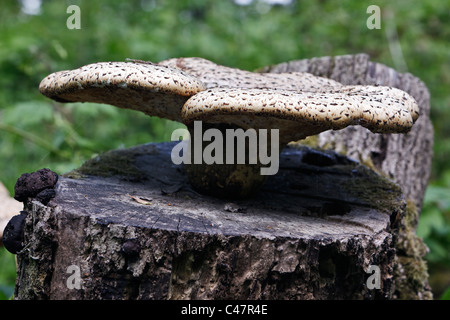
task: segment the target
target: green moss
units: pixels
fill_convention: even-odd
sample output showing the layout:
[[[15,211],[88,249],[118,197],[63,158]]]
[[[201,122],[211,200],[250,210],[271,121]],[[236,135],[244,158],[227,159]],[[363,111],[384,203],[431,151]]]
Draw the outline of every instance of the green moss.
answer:
[[[371,206],[382,210],[391,215],[392,224],[392,228],[399,228],[396,232],[392,233],[396,235],[395,244],[396,251],[394,273],[396,298],[404,300],[419,299],[432,299],[432,295],[428,283],[428,274],[426,261],[423,258],[428,250],[422,239],[416,235],[416,229],[418,222],[420,212],[412,199],[404,199],[401,188],[391,180],[368,167],[359,165],[354,168],[355,176],[342,186],[353,195],[366,202]]]
[[[313,135],[315,136],[309,136],[302,140],[291,142],[288,145],[295,148],[300,147],[300,148],[304,146],[305,146],[313,148],[319,148],[319,136],[317,135]]]
[[[377,168],[376,167],[372,160],[372,158],[368,157],[363,159],[360,155],[359,160],[359,162],[373,171],[378,173],[379,174],[384,175],[384,173],[383,173]]]
[[[346,170],[351,170],[352,179],[348,179],[342,186],[346,191],[357,199],[362,200],[367,205],[384,211],[389,214],[391,214],[397,211],[399,207],[405,206],[401,188],[391,180],[363,165],[357,165],[355,166],[347,166]]]
[[[139,180],[142,174],[135,165],[136,157],[142,155],[154,152],[157,152],[155,147],[151,145],[144,146],[140,146],[126,149],[109,151],[99,155],[87,161],[80,167],[63,175],[63,176],[75,179],[82,179],[85,175],[89,175],[105,177],[118,176],[126,177],[133,180]]]
[[[351,179],[342,186],[359,199],[362,199],[371,206],[384,211],[391,215],[392,224],[392,228],[398,228],[397,232],[393,232],[396,236],[395,246],[396,252],[394,273],[396,298],[404,300],[419,299],[431,299],[432,295],[428,283],[428,274],[426,261],[423,258],[428,250],[422,239],[416,235],[416,229],[418,222],[420,212],[412,199],[404,199],[402,191],[400,187],[388,178],[374,171],[371,167],[369,162],[369,166],[362,165],[356,166],[353,170],[355,179]]]
[[[416,229],[419,217],[419,211],[413,200],[409,199],[406,202],[406,209],[399,224],[398,237],[396,243],[396,261],[394,273],[397,294],[398,298],[403,300],[420,299],[432,299],[432,294],[428,285],[428,273],[426,261],[423,258],[428,250],[422,239],[416,235]]]
[[[69,172],[62,174],[63,177],[74,179],[82,179],[86,176],[76,169]]]
[[[405,255],[410,256],[421,258],[427,253],[427,248],[422,239],[417,236],[416,232],[416,228],[418,223],[419,217],[419,211],[414,202],[408,199],[404,216],[400,224],[399,237],[397,243],[397,249],[400,253]]]
[[[400,256],[396,256],[396,266],[394,272],[396,290],[396,298],[402,300],[417,300],[421,299],[428,300],[433,298],[430,290],[428,286],[428,275],[426,262],[422,259],[412,257]]]

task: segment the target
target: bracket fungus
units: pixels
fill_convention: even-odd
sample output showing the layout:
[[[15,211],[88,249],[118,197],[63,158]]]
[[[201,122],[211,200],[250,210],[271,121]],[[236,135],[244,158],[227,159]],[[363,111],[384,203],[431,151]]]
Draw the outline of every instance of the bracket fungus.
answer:
[[[141,61],[123,62],[105,62],[92,64],[73,70],[56,72],[43,79],[40,85],[41,93],[59,102],[97,102],[140,111],[150,115],[185,123],[192,136],[196,121],[202,122],[202,134],[211,128],[223,134],[231,130],[273,130],[278,134],[264,140],[265,147],[276,145],[277,157],[287,143],[300,140],[327,130],[339,130],[352,125],[361,125],[376,133],[407,133],[418,118],[418,105],[410,95],[396,88],[380,86],[343,85],[335,81],[306,73],[296,72],[273,74],[252,72],[219,65],[203,58],[174,58],[155,64]],[[201,192],[215,196],[240,198],[252,195],[263,185],[268,175],[261,175],[262,161],[258,158],[256,162],[246,164],[236,160],[238,151],[234,145],[230,161],[213,163],[189,161],[186,166],[189,179],[194,188]],[[249,159],[255,146],[250,139],[244,140],[243,151],[245,159]],[[191,139],[191,150],[204,150],[209,147],[203,140],[196,147],[195,139]],[[228,142],[218,141],[224,146]]]
[[[342,87],[342,84],[331,79],[315,76],[309,73],[299,72],[277,73],[260,73],[219,65],[211,61],[201,58],[193,57],[191,58],[173,58],[159,62],[158,65],[162,65],[179,69],[193,76],[201,81],[207,89],[216,88],[245,88],[243,89],[258,88],[277,89],[297,91],[324,91]]]
[[[180,110],[186,100],[195,93],[205,90],[203,84],[196,78],[178,69],[147,63],[119,62],[101,62],[84,66],[75,70],[54,72],[42,80],[39,87],[41,93],[48,97],[60,102],[89,102],[109,104],[122,108],[127,108],[143,112],[151,116],[155,116],[181,122]]]

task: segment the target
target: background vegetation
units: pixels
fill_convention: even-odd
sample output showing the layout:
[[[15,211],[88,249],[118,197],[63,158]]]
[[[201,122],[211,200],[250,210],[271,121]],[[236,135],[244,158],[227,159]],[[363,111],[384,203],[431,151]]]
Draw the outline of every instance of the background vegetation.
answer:
[[[435,136],[433,171],[418,231],[430,248],[428,256],[431,285],[436,298],[440,298],[450,283],[450,126],[450,46],[450,0],[404,1],[340,1],[284,0],[282,5],[272,5],[262,0],[240,1],[240,6],[230,0],[205,1],[201,0],[185,1],[141,0],[118,1],[106,0],[55,1],[25,0],[2,0],[0,11],[0,179],[13,194],[14,183],[22,173],[35,171],[44,167],[63,173],[80,166],[82,162],[103,151],[145,143],[170,140],[171,131],[180,124],[105,105],[83,104],[58,104],[40,95],[38,88],[40,81],[51,72],[73,68],[99,61],[123,61],[127,58],[157,61],[173,57],[200,56],[225,65],[251,70],[267,65],[298,59],[330,55],[369,53],[373,61],[381,62],[401,72],[410,72],[424,81],[430,90]],[[0,298],[11,297],[15,280],[14,258],[1,247],[0,252]],[[367,7],[374,4],[380,6],[382,15],[381,29],[370,30],[366,27]],[[81,8],[81,30],[70,30],[66,27],[67,7],[74,4]]]

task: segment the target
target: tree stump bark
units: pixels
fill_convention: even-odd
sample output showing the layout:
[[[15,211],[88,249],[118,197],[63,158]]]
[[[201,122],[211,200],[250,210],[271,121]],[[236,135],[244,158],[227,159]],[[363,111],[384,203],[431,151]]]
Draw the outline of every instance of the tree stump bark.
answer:
[[[408,134],[375,134],[360,126],[348,127],[339,131],[330,131],[324,132],[309,140],[309,144],[325,150],[331,149],[349,157],[355,159],[392,179],[401,187],[408,204],[406,213],[400,220],[399,232],[395,234],[397,243],[396,247],[397,251],[395,267],[395,275],[398,290],[394,297],[405,299],[415,298],[424,299],[431,298],[431,294],[428,284],[428,277],[426,265],[422,258],[428,250],[421,239],[416,236],[416,230],[425,192],[431,172],[431,164],[433,152],[433,128],[430,118],[430,96],[427,87],[421,80],[409,73],[400,73],[382,64],[370,61],[370,57],[366,54],[358,54],[332,57],[325,57],[297,60],[263,68],[261,72],[307,72],[316,75],[330,78],[344,84],[363,85],[379,85],[395,87],[405,91],[415,98],[420,108],[420,117]]]
[[[149,144],[128,149],[111,151],[87,162],[81,168],[59,177],[52,200],[30,196],[24,202],[25,219],[23,248],[17,255],[18,273],[14,299],[367,299],[430,298],[425,265],[422,259],[424,247],[414,230],[429,170],[431,136],[413,131],[406,136],[356,135],[354,130],[353,144],[368,145],[358,150],[372,159],[372,167],[363,156],[353,160],[346,156],[358,149],[345,148],[346,154],[304,146],[289,146],[281,153],[279,174],[270,177],[261,191],[253,198],[242,200],[227,200],[201,195],[190,188],[183,165],[172,164],[170,153],[175,143]],[[309,60],[298,65],[316,66],[316,70],[328,70],[341,59],[348,62],[346,69],[359,75],[366,72],[372,80],[392,69],[376,64],[375,72],[364,55]],[[417,93],[421,107],[428,97],[424,85],[412,76],[402,76],[392,71],[392,76],[408,80],[412,91]],[[346,143],[334,132],[330,138],[337,150]],[[365,77],[348,77],[356,81],[369,81]],[[320,136],[317,147],[324,147]],[[406,142],[418,147],[410,150]],[[404,148],[393,150],[394,143]],[[427,127],[426,119],[418,126]],[[419,119],[428,118],[425,111]]]

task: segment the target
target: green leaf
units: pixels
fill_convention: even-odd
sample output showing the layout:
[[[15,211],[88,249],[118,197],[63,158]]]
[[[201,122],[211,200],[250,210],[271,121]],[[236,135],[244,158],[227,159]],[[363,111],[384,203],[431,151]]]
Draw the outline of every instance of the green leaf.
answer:
[[[430,238],[424,240],[426,244],[430,250],[426,257],[428,261],[437,263],[440,262],[445,262],[448,258],[448,245],[444,243],[438,239]]]
[[[450,300],[450,287],[448,287],[445,292],[441,295],[440,300]]]
[[[113,117],[114,116],[121,116],[119,110],[115,107],[109,105],[103,104],[84,102],[86,103],[67,103],[64,107],[71,110],[75,117],[84,117],[89,120],[89,117],[94,118],[99,115],[109,116]]]
[[[433,229],[437,230],[441,228],[445,223],[445,221],[441,211],[435,207],[430,207],[425,209],[421,215],[417,228],[417,234],[419,237],[426,238],[430,235]]]
[[[14,287],[10,286],[0,285],[0,300],[7,300],[11,298],[14,292]]]
[[[446,211],[450,210],[450,188],[437,186],[433,185],[430,185],[427,189],[424,201],[426,205],[432,203],[436,204],[441,210],[445,210]]]
[[[38,124],[42,124],[43,122],[50,121],[53,117],[53,111],[51,106],[49,103],[38,101],[27,101],[18,103],[13,106],[6,109],[3,114],[2,121],[3,123],[12,125],[18,127],[25,127]]]

